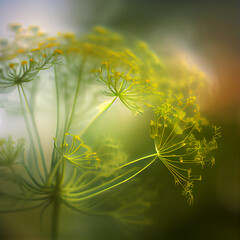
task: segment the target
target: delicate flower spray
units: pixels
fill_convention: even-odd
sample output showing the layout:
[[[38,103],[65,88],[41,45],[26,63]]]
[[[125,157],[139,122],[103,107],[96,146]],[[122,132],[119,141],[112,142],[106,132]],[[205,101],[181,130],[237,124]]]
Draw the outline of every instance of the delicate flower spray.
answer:
[[[122,36],[101,27],[96,27],[89,35],[78,37],[71,33],[61,33],[56,37],[49,37],[45,34],[41,33],[38,27],[32,26],[26,31],[18,24],[11,24],[10,29],[13,33],[13,40],[0,39],[0,93],[6,95],[13,91],[17,92],[23,118],[25,122],[30,144],[25,145],[22,139],[14,140],[11,136],[7,139],[0,139],[0,155],[1,181],[9,183],[3,184],[0,191],[1,213],[16,212],[41,207],[43,212],[47,207],[52,206],[52,239],[57,239],[61,204],[74,210],[89,214],[117,217],[128,222],[137,222],[129,209],[133,203],[122,206],[112,211],[102,211],[99,197],[106,192],[111,195],[111,190],[129,181],[153,163],[157,161],[165,166],[172,175],[176,185],[180,186],[189,204],[193,204],[193,191],[194,183],[202,179],[199,173],[206,165],[214,165],[213,150],[217,148],[217,140],[220,136],[219,127],[211,126],[205,118],[201,116],[199,104],[199,97],[209,84],[202,75],[197,73],[185,73],[182,78],[175,77],[165,71],[165,67],[145,43],[139,41],[126,39]],[[149,123],[150,135],[156,150],[152,154],[135,159],[129,159],[118,140],[112,138],[111,133],[101,138],[96,135],[88,137],[88,133],[99,118],[104,118],[107,111],[111,111],[111,107],[116,104],[121,104],[134,114],[152,114],[152,119]],[[56,107],[56,133],[53,139],[51,156],[46,157],[35,118],[36,114],[36,96],[39,91],[46,91],[37,87],[44,71],[49,72],[53,75],[52,85],[57,100],[48,103]],[[94,99],[99,106],[97,114],[87,121],[81,122],[84,111],[89,108],[89,99]],[[136,203],[143,207],[147,205],[145,200],[138,196]],[[112,195],[116,194],[113,190]],[[92,94],[91,98],[87,97]]]

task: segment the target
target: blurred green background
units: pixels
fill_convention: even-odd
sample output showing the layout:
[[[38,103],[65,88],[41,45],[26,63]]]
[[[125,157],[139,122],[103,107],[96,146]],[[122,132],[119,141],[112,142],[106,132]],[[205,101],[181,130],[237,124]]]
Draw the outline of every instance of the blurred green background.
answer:
[[[203,181],[196,187],[195,201],[193,206],[188,206],[179,189],[174,186],[171,175],[158,161],[138,177],[141,185],[145,183],[145,179],[149,179],[149,188],[155,191],[157,195],[153,204],[146,214],[154,222],[149,226],[127,226],[116,223],[110,219],[99,217],[80,216],[76,213],[63,210],[61,223],[62,239],[97,239],[140,239],[144,240],[167,239],[185,239],[207,240],[216,239],[223,240],[227,239],[236,240],[240,239],[240,66],[240,33],[239,29],[240,17],[240,2],[236,0],[200,1],[102,0],[48,0],[37,1],[19,0],[0,0],[0,36],[6,36],[6,25],[10,22],[22,22],[24,26],[36,24],[52,34],[61,31],[88,31],[93,25],[101,25],[112,28],[116,31],[134,36],[148,42],[152,49],[161,57],[173,58],[180,52],[187,52],[193,61],[211,77],[216,84],[211,97],[204,109],[205,114],[214,124],[222,127],[222,137],[219,142],[219,148],[215,155],[216,163],[213,169],[208,168],[203,171]],[[0,215],[0,239],[41,239],[38,228],[39,220],[36,216],[41,211],[37,210],[32,212],[4,215]],[[132,136],[126,142],[141,138],[145,134],[134,131]],[[132,151],[139,151],[139,157],[145,148],[137,143],[133,145]],[[44,217],[44,226],[48,224],[48,217]]]

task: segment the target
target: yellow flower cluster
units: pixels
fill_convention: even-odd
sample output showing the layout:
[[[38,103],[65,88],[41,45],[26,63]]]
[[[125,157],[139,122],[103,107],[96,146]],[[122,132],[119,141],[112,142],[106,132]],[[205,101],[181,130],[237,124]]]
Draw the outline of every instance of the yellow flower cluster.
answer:
[[[143,171],[155,161],[161,162],[169,171],[173,177],[175,184],[181,186],[183,194],[191,205],[193,201],[193,188],[196,181],[201,181],[201,171],[205,165],[214,165],[215,161],[213,151],[218,147],[217,140],[220,136],[220,128],[211,125],[200,113],[200,97],[203,89],[208,85],[205,75],[196,69],[192,70],[180,63],[177,67],[159,59],[146,43],[133,39],[126,38],[110,30],[99,26],[94,28],[91,33],[80,37],[72,33],[60,33],[56,36],[50,37],[40,31],[40,27],[32,26],[24,30],[20,24],[12,24],[8,27],[15,35],[14,41],[0,40],[0,93],[6,93],[18,89],[19,98],[31,144],[28,154],[23,154],[23,148],[21,144],[16,144],[10,137],[8,141],[0,141],[0,164],[5,167],[13,166],[17,158],[26,174],[23,178],[13,173],[25,197],[18,195],[6,195],[29,202],[35,207],[34,202],[45,207],[51,204],[55,204],[55,210],[60,202],[77,211],[91,212],[94,207],[96,197],[130,180]],[[90,128],[112,106],[118,103],[135,114],[144,114],[139,119],[152,117],[152,121],[142,121],[150,125],[150,136],[153,140],[154,153],[131,161],[119,142],[108,136],[103,137],[97,142],[98,130]],[[25,87],[29,82],[41,80],[38,76],[45,70],[49,70],[49,80],[53,80],[55,94],[50,94],[57,100],[52,102],[56,110],[56,132],[51,159],[51,164],[47,164],[34,115],[34,105],[27,99],[38,91],[46,90],[30,88],[25,92]],[[86,200],[94,202],[93,207],[87,207],[82,203]],[[145,203],[145,199],[139,201],[141,207]],[[112,215],[119,215],[121,211],[116,211]],[[90,104],[98,106],[92,110]],[[22,160],[18,159],[22,153]]]

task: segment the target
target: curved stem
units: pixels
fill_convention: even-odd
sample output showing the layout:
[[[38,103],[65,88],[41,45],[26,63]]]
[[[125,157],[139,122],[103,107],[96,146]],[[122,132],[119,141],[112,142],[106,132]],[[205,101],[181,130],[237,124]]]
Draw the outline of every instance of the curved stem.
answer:
[[[127,174],[125,173],[121,176],[116,178],[113,180],[105,184],[103,184],[97,187],[78,193],[71,193],[65,194],[66,198],[69,200],[77,202],[91,198],[98,195],[102,193],[118,186],[130,180],[150,166],[158,157],[155,157],[152,161],[145,166],[140,169],[140,170],[128,177],[124,178],[118,182],[116,181],[115,183],[115,180],[121,179],[121,177],[123,177]]]
[[[116,101],[118,97],[115,97],[112,102],[109,102],[111,103],[107,106],[96,115],[89,123],[81,132],[79,135],[80,136],[82,136],[95,121],[108,109],[112,106],[112,104]]]
[[[56,173],[63,158],[61,158],[55,165],[53,169],[52,170],[47,182],[47,186],[50,186],[51,182],[52,182],[53,178]]]
[[[42,181],[43,181],[43,177],[42,177],[38,163],[37,155],[34,142],[33,136],[31,131],[29,122],[24,109],[22,98],[19,86],[17,86],[20,100],[21,107],[23,112],[23,116],[25,121],[25,123],[27,130],[29,136],[32,144],[33,155],[36,166],[37,171]]]
[[[42,203],[29,207],[16,209],[6,210],[0,210],[0,213],[4,213],[2,214],[7,213],[13,213],[29,210],[33,210],[31,209],[37,208],[43,205],[44,204],[46,203],[44,202],[40,202]]]
[[[24,161],[24,163],[22,165],[30,178],[34,184],[38,187],[42,187],[41,186],[36,180],[36,178],[35,180],[32,174],[26,165]]]
[[[71,126],[72,122],[76,107],[77,100],[78,98],[78,94],[79,90],[82,77],[82,74],[85,62],[85,58],[84,56],[81,63],[80,70],[78,80],[76,88],[76,90],[73,103],[71,114],[66,128],[65,132],[68,132]]]
[[[63,160],[62,168],[62,172],[61,176],[60,185],[62,185],[64,181],[65,173],[66,164],[65,161],[65,157]]]
[[[109,215],[107,215],[107,212],[103,212],[105,213],[103,214],[102,210],[101,213],[97,214],[97,212],[94,212],[94,214],[92,210],[91,212],[86,210],[86,211],[80,209],[72,205],[68,202],[65,200],[61,200],[61,202],[67,206],[69,208],[73,210],[81,213],[84,214],[91,216],[100,217],[109,217]]]
[[[58,133],[59,129],[59,113],[60,115],[59,106],[59,94],[58,81],[57,76],[56,65],[54,65],[54,69],[55,81],[56,90],[57,106],[57,122],[56,133],[55,137],[57,138]]]
[[[45,176],[47,176],[47,170],[45,161],[42,147],[41,143],[40,138],[36,124],[32,111],[30,110],[30,106],[27,99],[24,89],[21,84],[20,86],[22,90],[26,105],[28,111],[31,117],[31,118],[33,125],[34,130],[37,140],[42,161],[43,169],[44,167]]]
[[[4,197],[12,199],[15,199],[20,201],[20,200],[33,202],[36,201],[41,201],[46,199],[49,197],[30,198],[22,197],[15,195],[17,196],[9,194],[8,193],[0,192],[0,196],[3,198]]]
[[[156,153],[154,154],[148,155],[137,159],[123,165],[118,168],[119,169],[132,164],[143,160],[151,157],[159,155]]]
[[[55,83],[56,94],[57,106],[57,124],[55,138],[57,139],[58,134],[59,130],[59,122],[60,118],[59,99],[59,93],[58,80],[57,76],[56,65],[54,65],[54,69]],[[55,146],[53,149],[51,163],[51,168],[55,167],[54,166],[54,164],[55,152],[56,154],[55,150]]]
[[[18,180],[18,176],[15,170],[11,164],[9,167],[9,168],[13,175],[16,180]],[[17,184],[21,190],[22,192],[23,190],[22,186],[19,181],[17,181]]]

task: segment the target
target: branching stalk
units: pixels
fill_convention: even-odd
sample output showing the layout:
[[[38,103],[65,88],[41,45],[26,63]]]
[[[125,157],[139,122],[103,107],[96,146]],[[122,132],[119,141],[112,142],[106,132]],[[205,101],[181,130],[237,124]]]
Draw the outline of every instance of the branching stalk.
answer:
[[[27,128],[28,135],[29,135],[32,146],[34,160],[35,162],[37,171],[42,181],[43,181],[43,178],[41,173],[40,170],[39,166],[38,161],[36,150],[34,142],[34,139],[31,131],[29,122],[23,105],[23,102],[19,86],[18,85],[18,90],[20,101],[21,107],[23,112],[23,116],[25,121],[26,128]]]
[[[74,114],[75,114],[77,99],[78,99],[78,95],[80,87],[80,84],[82,79],[82,75],[85,63],[85,57],[83,57],[82,60],[81,64],[80,69],[77,85],[75,94],[73,104],[71,113],[65,133],[66,132],[68,132],[71,126]]]
[[[27,110],[29,112],[32,122],[34,130],[36,136],[39,149],[43,167],[44,168],[45,176],[47,176],[47,170],[44,156],[42,147],[40,138],[36,123],[34,117],[34,116],[30,108],[30,106],[28,102],[27,97],[25,93],[24,89],[21,84],[20,86],[24,97],[24,98]]]
[[[119,97],[115,97],[111,103],[110,101],[110,104],[96,115],[89,123],[81,132],[79,135],[82,136],[95,121],[105,112],[110,108],[117,99]]]

